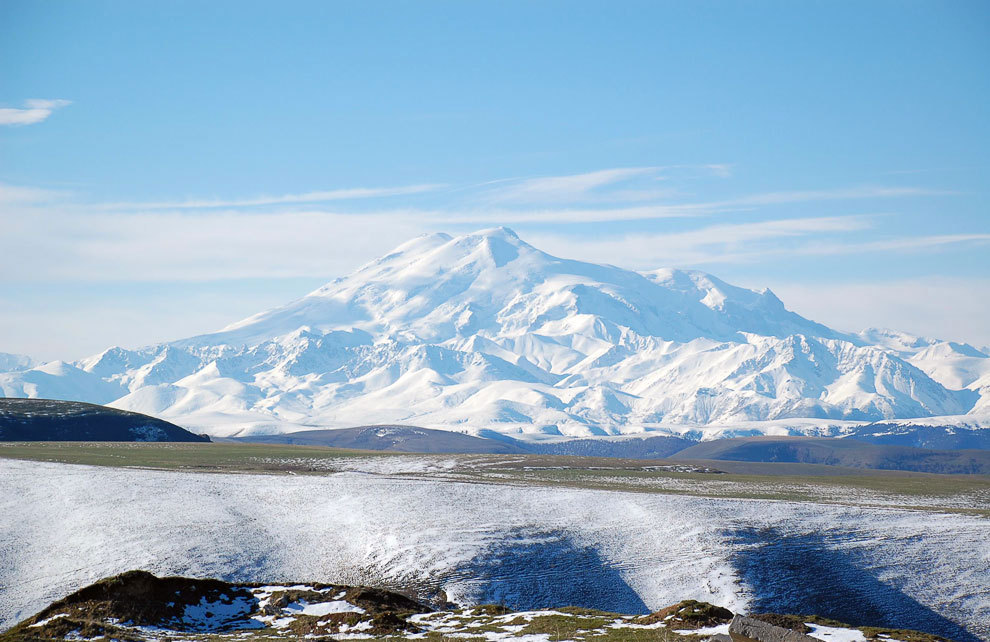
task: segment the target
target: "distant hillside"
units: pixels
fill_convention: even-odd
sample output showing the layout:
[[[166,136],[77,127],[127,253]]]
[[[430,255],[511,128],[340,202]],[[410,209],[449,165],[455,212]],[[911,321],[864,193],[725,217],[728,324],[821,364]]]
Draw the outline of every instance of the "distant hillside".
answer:
[[[310,430],[271,435],[257,435],[235,438],[230,440],[254,443],[287,444],[416,453],[478,454],[528,454],[565,455],[635,459],[662,459],[697,442],[677,437],[663,436],[622,438],[601,438],[577,439],[548,443],[531,443],[515,439],[492,430],[484,430],[479,437],[450,431],[399,425],[373,425],[331,430]]]
[[[892,445],[874,444],[848,438],[774,437],[761,436],[702,442],[673,454],[670,459],[685,460],[703,460],[802,463],[821,464],[847,467],[949,474],[990,474],[990,450],[936,450]]]
[[[781,437],[750,437],[698,442],[672,436],[587,438],[555,442],[525,442],[487,429],[477,437],[455,432],[400,425],[375,425],[333,430],[312,430],[272,435],[256,435],[224,440],[268,444],[284,444],[413,453],[560,455],[648,460],[712,460],[763,463],[817,464],[849,468],[892,470],[950,474],[990,474],[990,450],[939,450],[869,442],[848,438]]]
[[[82,402],[41,399],[0,398],[0,441],[109,441],[206,442],[210,441],[208,437],[197,435],[171,423],[145,415]]]
[[[951,426],[918,425],[907,423],[898,423],[878,422],[859,427],[849,432],[848,436],[856,440],[887,445],[910,446],[920,448],[949,450],[970,449],[990,449],[990,430],[974,430]]]
[[[627,459],[664,459],[698,442],[678,437],[664,436],[626,437],[612,437],[573,439],[565,441],[548,443],[530,443],[520,444],[530,452],[538,454],[620,458]]]
[[[411,426],[391,425],[373,425],[333,430],[311,430],[273,435],[260,435],[235,439],[246,442],[322,446],[329,447],[416,453],[516,454],[529,452],[518,445],[442,430],[434,430]]]

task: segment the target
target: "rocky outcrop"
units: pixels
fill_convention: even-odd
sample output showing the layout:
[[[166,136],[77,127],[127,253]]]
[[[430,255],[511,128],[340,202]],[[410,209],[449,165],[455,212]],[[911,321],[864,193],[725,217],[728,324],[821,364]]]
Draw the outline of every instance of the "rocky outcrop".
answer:
[[[618,642],[685,639],[718,642],[826,642],[833,639],[860,640],[864,642],[947,642],[942,638],[912,631],[850,627],[811,616],[765,615],[746,617],[705,602],[686,600],[642,617],[574,607],[517,612],[498,604],[459,608],[449,604],[437,611],[405,595],[384,589],[312,583],[306,584],[235,584],[213,579],[158,577],[144,571],[132,571],[99,581],[71,594],[0,635],[0,642],[47,642],[75,640],[143,642],[235,639],[239,642],[272,642],[277,640],[384,639],[499,639],[605,640]]]
[[[782,627],[754,618],[737,615],[730,621],[729,634],[733,642],[821,642],[821,640],[792,629]]]

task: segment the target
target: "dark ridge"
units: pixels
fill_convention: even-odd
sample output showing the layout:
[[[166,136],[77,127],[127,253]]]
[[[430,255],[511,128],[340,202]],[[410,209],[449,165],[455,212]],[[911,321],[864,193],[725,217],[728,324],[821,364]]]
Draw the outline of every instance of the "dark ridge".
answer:
[[[419,453],[508,454],[521,454],[529,452],[519,445],[448,431],[398,425],[374,425],[342,429],[310,430],[272,435],[262,435],[234,438],[238,441],[257,443],[305,445],[367,450]]]
[[[761,436],[719,440],[699,443],[676,453],[671,458],[677,460],[702,460],[820,464],[843,467],[948,474],[990,474],[990,450],[936,450],[892,445],[874,444],[849,438],[785,437],[769,437]]]
[[[209,437],[192,433],[176,425],[150,416],[83,402],[40,399],[0,398],[0,441],[101,441],[124,442],[210,442]]]
[[[482,430],[478,437],[450,431],[399,425],[372,425],[338,429],[309,430],[271,435],[258,435],[234,438],[238,442],[303,445],[370,450],[417,453],[478,454],[525,454],[564,455],[636,459],[663,459],[697,442],[681,438],[668,436],[576,439],[553,443],[529,443],[489,430]]]
[[[551,455],[565,455],[637,459],[664,459],[693,445],[698,442],[678,437],[666,436],[654,436],[650,437],[596,438],[578,439],[546,444],[525,444],[530,452]]]
[[[875,444],[906,446],[919,448],[948,450],[971,449],[990,449],[990,429],[969,429],[951,426],[910,425],[894,423],[877,422],[856,428],[848,437]]]

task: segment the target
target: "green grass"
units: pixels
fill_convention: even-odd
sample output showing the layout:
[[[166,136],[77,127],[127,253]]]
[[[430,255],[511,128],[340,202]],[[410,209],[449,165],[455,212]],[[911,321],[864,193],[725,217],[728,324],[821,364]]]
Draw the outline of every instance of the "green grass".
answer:
[[[128,467],[205,472],[288,473],[305,473],[314,472],[312,463],[331,458],[390,456],[390,453],[306,446],[228,443],[146,443],[124,442],[1,442],[0,447],[0,458],[24,459],[38,461],[118,467]]]
[[[538,455],[418,455],[307,446],[237,443],[164,443],[0,442],[0,458],[105,466],[222,473],[291,474],[330,474],[338,468],[333,461],[348,458],[416,457],[454,459],[459,464],[444,473],[409,473],[405,474],[460,481],[608,490],[740,499],[756,499],[868,505],[875,505],[879,496],[899,507],[990,516],[990,475],[941,475],[895,471],[835,469],[814,465],[747,464],[744,472],[722,473],[648,470],[643,467],[684,462],[647,461]],[[964,500],[957,506],[947,505],[953,498]],[[722,462],[706,462],[716,469]],[[806,465],[809,475],[798,474]]]

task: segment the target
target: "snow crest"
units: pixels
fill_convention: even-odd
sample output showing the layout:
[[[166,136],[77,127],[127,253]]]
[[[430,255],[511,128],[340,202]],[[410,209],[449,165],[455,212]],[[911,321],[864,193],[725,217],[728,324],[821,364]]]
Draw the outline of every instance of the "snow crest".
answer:
[[[701,427],[732,423],[809,418],[831,421],[895,419],[964,414],[987,407],[979,399],[990,390],[990,358],[973,348],[874,329],[855,336],[838,332],[793,313],[771,292],[740,289],[703,272],[669,269],[643,273],[554,257],[535,248],[504,227],[457,237],[440,234],[425,235],[289,304],[256,315],[214,333],[138,350],[113,348],[77,363],[0,373],[0,390],[7,396],[54,397],[92,401],[161,417],[218,436],[292,430],[302,427],[397,423],[512,433],[578,436],[614,434],[679,425]]]

